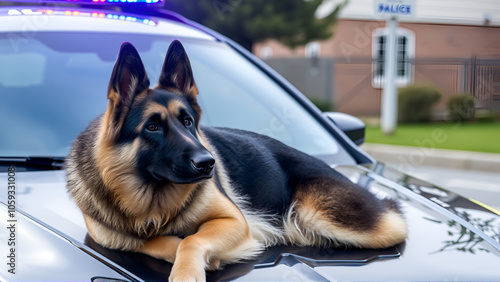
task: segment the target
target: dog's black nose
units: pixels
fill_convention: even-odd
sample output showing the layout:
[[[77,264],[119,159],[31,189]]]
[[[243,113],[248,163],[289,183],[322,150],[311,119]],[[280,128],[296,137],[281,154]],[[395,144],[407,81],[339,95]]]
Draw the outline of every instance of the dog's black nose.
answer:
[[[204,153],[201,153],[196,155],[191,158],[191,164],[193,168],[197,171],[201,173],[208,173],[212,171],[215,165],[215,161],[212,155],[208,152]]]

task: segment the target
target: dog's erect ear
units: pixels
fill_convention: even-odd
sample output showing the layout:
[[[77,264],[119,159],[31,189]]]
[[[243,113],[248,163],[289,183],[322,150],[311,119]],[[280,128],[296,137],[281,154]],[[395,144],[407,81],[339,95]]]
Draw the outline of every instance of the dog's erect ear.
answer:
[[[123,124],[124,118],[128,112],[134,98],[138,94],[149,88],[149,80],[146,74],[145,68],[137,51],[133,45],[129,43],[123,43],[112,73],[108,88],[107,96],[109,101],[108,112],[108,137],[117,136]]]
[[[129,106],[135,95],[149,88],[149,81],[142,61],[137,51],[133,45],[129,43],[123,43],[116,63],[113,70],[108,88],[108,99],[116,106]]]
[[[190,62],[185,50],[180,41],[176,40],[171,43],[171,44],[167,52],[159,82],[159,86],[168,89],[175,89],[186,95],[190,95],[194,98],[198,93],[198,89],[194,80],[193,74]]]

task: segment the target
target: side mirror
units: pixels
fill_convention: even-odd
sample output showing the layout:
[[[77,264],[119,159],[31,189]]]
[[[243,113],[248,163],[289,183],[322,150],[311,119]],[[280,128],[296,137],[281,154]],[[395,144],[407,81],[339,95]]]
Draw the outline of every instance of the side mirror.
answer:
[[[364,122],[359,119],[355,117],[344,113],[336,112],[327,112],[323,114],[328,118],[334,123],[358,146],[364,143],[365,139],[365,126]]]

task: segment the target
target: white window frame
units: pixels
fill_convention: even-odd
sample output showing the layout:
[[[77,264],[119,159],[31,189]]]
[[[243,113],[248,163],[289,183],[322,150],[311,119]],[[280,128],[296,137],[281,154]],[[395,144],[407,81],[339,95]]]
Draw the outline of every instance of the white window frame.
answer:
[[[397,87],[400,87],[408,85],[412,83],[414,74],[414,67],[412,63],[415,56],[415,33],[408,29],[402,28],[398,28],[396,32],[397,36],[397,51],[398,53],[396,73],[396,83]],[[384,83],[384,75],[379,73],[378,65],[379,63],[379,41],[380,37],[385,36],[387,39],[388,29],[384,28],[378,28],[373,31],[372,36],[372,56],[373,60],[372,67],[372,87],[377,88],[382,88]],[[401,49],[400,51],[399,39],[404,36],[406,39],[404,54],[406,60],[401,60],[400,55]],[[404,69],[404,75],[400,75],[401,65]],[[386,58],[381,58],[383,62]]]

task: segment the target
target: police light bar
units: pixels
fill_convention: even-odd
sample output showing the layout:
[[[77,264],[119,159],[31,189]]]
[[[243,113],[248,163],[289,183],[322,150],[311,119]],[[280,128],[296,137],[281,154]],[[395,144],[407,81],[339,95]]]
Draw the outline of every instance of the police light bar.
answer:
[[[60,9],[57,8],[53,9],[39,9],[35,10],[31,9],[10,9],[7,13],[7,15],[12,16],[39,16],[43,15],[50,16],[59,16],[82,17],[103,18],[108,19],[139,23],[154,27],[158,25],[158,23],[152,19],[144,18],[123,14],[112,12],[94,11],[90,10]]]
[[[48,4],[54,3],[79,4],[90,4],[111,5],[130,5],[139,4],[137,5],[160,4],[165,0],[44,0],[43,3]],[[37,0],[17,0],[13,2],[19,2],[34,3],[39,4],[43,1]]]

